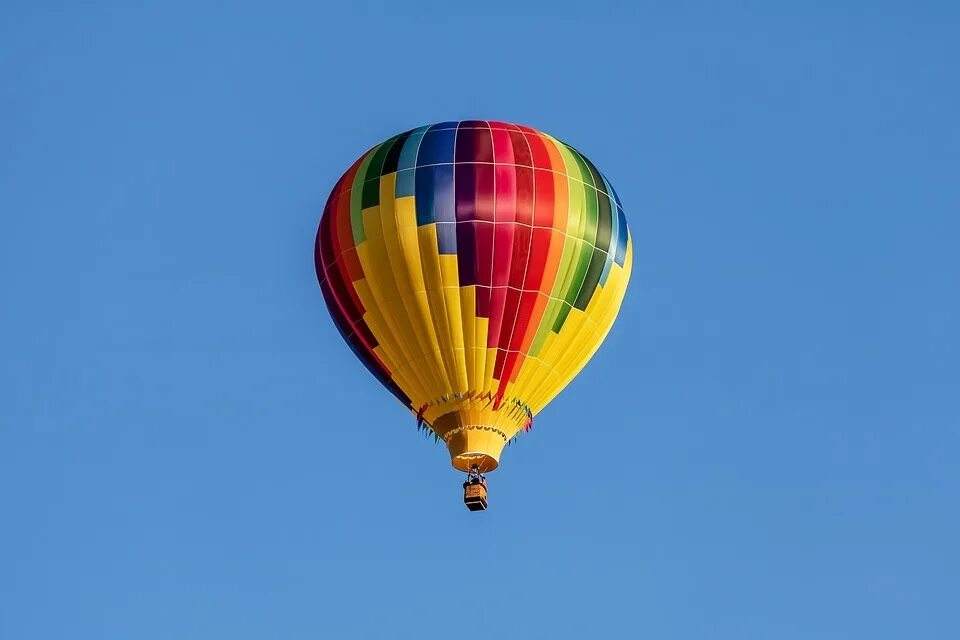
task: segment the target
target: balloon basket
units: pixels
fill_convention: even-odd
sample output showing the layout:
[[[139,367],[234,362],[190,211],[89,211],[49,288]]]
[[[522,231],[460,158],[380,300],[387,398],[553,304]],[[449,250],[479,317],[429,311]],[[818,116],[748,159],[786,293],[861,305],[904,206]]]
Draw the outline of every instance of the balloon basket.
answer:
[[[470,511],[478,511],[487,509],[487,490],[486,485],[480,482],[472,483],[464,483],[464,503]]]
[[[486,480],[480,471],[478,465],[473,465],[468,473],[466,481],[463,483],[464,493],[464,503],[470,511],[475,511],[486,510],[487,506],[487,493]]]

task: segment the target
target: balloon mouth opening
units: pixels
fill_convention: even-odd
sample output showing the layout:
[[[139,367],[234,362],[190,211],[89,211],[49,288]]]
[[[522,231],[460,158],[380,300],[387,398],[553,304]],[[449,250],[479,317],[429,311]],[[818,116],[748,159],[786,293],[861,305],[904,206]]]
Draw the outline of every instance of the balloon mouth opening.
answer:
[[[452,466],[460,471],[469,472],[475,466],[480,473],[487,473],[497,468],[502,451],[508,439],[508,434],[498,426],[494,426],[499,415],[490,410],[488,415],[462,415],[458,412],[451,412],[440,417],[432,423],[434,430],[446,443],[450,456]]]
[[[464,472],[470,472],[475,466],[481,473],[485,473],[495,470],[498,465],[498,461],[488,454],[477,452],[466,452],[452,457],[451,460],[453,467]]]

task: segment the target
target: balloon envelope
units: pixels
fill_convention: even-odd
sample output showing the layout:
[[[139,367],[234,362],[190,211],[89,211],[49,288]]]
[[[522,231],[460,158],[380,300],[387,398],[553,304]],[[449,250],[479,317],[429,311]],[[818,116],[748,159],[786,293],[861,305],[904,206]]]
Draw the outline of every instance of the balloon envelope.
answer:
[[[489,471],[497,466],[504,444],[531,424],[532,418],[584,367],[610,330],[626,290],[632,263],[632,243],[620,201],[607,179],[580,152],[550,136],[529,127],[494,121],[459,121],[420,127],[393,137],[368,151],[341,177],[331,193],[321,219],[315,249],[316,270],[325,301],[342,336],[369,371],[447,445],[456,469]]]

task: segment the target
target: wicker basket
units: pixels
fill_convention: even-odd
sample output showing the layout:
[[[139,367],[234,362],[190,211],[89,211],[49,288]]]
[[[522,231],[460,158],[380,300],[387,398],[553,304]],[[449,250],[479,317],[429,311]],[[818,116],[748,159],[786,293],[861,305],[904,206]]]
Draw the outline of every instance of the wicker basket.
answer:
[[[485,485],[481,483],[468,483],[464,488],[464,502],[470,511],[486,510],[487,506],[487,489]]]

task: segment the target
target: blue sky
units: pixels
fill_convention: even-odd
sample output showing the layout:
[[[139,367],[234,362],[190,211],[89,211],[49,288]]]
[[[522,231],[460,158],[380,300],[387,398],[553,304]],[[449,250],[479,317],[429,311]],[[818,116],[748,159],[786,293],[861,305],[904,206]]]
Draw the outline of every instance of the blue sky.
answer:
[[[75,638],[201,639],[440,638],[461,631],[510,638],[957,638],[960,360],[959,10],[947,2],[483,3],[464,10],[447,3],[258,3],[6,2],[0,12],[0,270],[0,636],[11,640]],[[491,510],[468,514],[444,449],[417,435],[413,420],[354,360],[327,315],[313,272],[312,241],[323,203],[339,174],[364,150],[392,134],[422,124],[460,118],[500,119],[533,125],[580,147],[614,182],[626,209],[636,248],[633,280],[616,327],[594,360],[507,454],[491,481]]]

